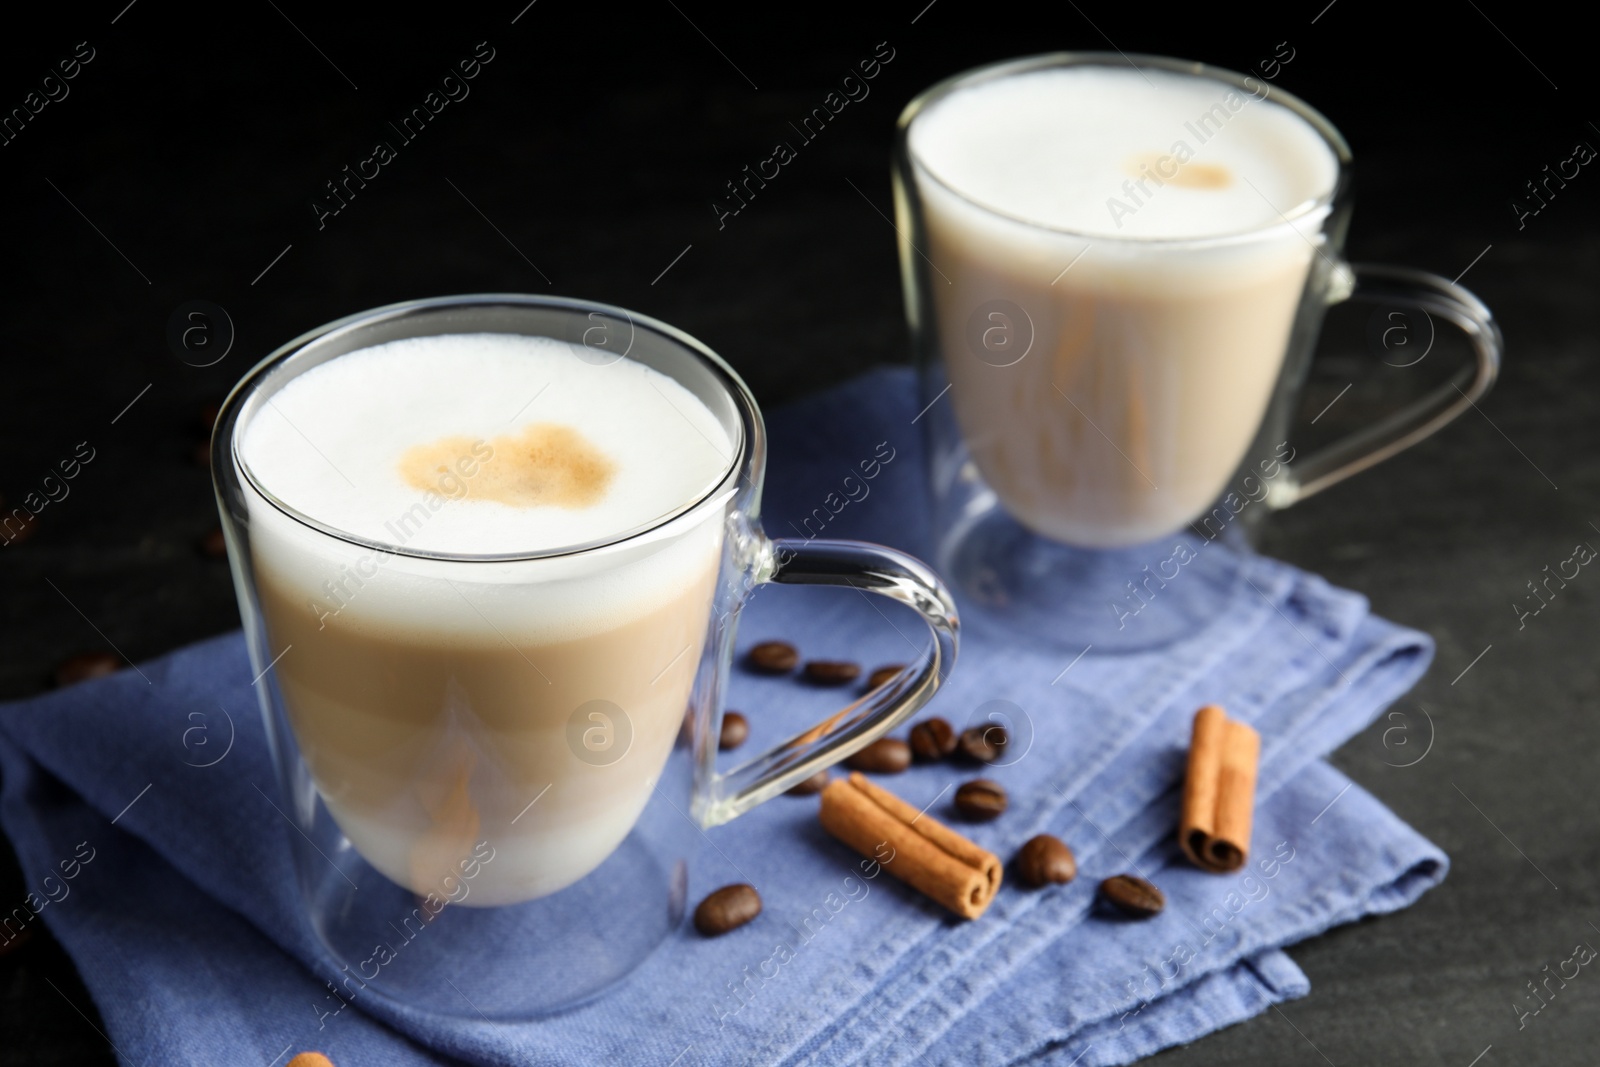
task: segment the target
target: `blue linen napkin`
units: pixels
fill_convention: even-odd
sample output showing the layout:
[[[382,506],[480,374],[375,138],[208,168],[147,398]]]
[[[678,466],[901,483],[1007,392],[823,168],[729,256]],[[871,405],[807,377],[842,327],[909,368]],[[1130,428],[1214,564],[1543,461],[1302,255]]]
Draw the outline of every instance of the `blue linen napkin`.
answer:
[[[1310,988],[1282,947],[1344,922],[1406,906],[1445,875],[1445,855],[1319,758],[1364,727],[1417,680],[1432,656],[1429,638],[1370,616],[1364,599],[1273,560],[1242,558],[1247,576],[1205,629],[1158,653],[1085,656],[1071,667],[1053,645],[968,628],[957,669],[931,709],[960,724],[993,699],[1011,701],[1032,725],[1027,755],[992,771],[1014,800],[1004,819],[963,831],[1004,857],[1037,832],[1060,835],[1079,856],[1079,880],[1041,893],[1006,884],[982,920],[961,924],[892,879],[863,880],[852,854],[819,830],[814,801],[781,797],[716,830],[691,866],[691,900],[727,882],[753,880],[766,902],[760,920],[715,941],[682,929],[608,996],[560,1016],[525,1025],[449,1022],[357,998],[346,1007],[309,968],[290,870],[288,824],[279,813],[242,638],[229,634],[92,683],[0,708],[0,817],[35,893],[21,918],[46,923],[75,959],[124,1062],[282,1063],[295,1051],[318,1047],[339,1063],[656,1064],[786,1063],[1121,1064],[1241,1020]],[[830,497],[826,536],[869,538],[924,553],[928,511],[909,373],[883,369],[773,414],[764,522],[775,537],[793,533]],[[1190,715],[1205,702],[1220,703],[1263,733],[1259,802],[1250,868],[1234,876],[1210,876],[1183,864],[1172,841]],[[907,660],[909,625],[840,590],[767,589],[755,595],[743,620],[741,645],[782,634],[811,655],[883,663]],[[813,723],[837,696],[740,672],[729,697],[752,721],[751,750]],[[1168,909],[1148,923],[1115,922],[1093,908],[1094,884],[1125,869],[1147,873],[1167,891]],[[911,803],[939,805],[965,773],[937,765],[915,768],[889,784]],[[872,458],[881,466],[868,491],[839,509],[844,477]],[[220,756],[230,715],[233,747],[212,766],[196,766],[195,726]]]

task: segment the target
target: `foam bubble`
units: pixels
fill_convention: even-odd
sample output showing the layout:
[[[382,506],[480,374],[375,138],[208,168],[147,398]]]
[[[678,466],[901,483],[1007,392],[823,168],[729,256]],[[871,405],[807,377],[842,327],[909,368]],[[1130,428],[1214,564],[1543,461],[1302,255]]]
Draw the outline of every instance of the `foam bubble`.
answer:
[[[289,506],[329,526],[367,539],[406,549],[492,554],[545,552],[601,540],[672,514],[701,497],[723,477],[733,460],[733,446],[714,414],[690,392],[667,376],[630,359],[596,367],[564,340],[503,334],[460,334],[403,339],[341,355],[292,379],[243,427],[239,443],[244,461],[261,485]]]
[[[910,133],[913,155],[940,181],[983,206],[1043,226],[1103,237],[1196,238],[1240,233],[1277,225],[1332,189],[1339,168],[1334,153],[1314,128],[1288,108],[1203,76],[1104,66],[1081,66],[1016,74],[956,90],[917,116]]]

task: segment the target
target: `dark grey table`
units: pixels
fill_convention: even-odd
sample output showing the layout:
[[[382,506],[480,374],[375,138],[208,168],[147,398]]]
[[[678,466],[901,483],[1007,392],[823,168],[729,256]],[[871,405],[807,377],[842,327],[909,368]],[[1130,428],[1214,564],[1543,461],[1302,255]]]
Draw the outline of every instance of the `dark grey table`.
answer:
[[[1526,585],[1600,533],[1596,343],[1599,178],[1582,169],[1532,214],[1524,184],[1599,139],[1593,61],[1576,30],[1537,8],[1470,2],[1407,16],[1371,3],[1146,12],[1140,5],[1031,5],[915,0],[890,11],[724,8],[678,2],[593,11],[515,0],[474,14],[434,9],[332,14],[284,1],[197,17],[154,2],[112,2],[8,21],[0,40],[0,103],[12,117],[0,149],[5,247],[0,492],[16,503],[83,440],[97,456],[26,541],[0,549],[0,697],[39,692],[64,657],[110,646],[137,660],[238,625],[226,564],[197,548],[215,521],[206,469],[193,461],[203,411],[254,361],[296,333],[352,311],[414,296],[485,290],[559,291],[635,307],[688,329],[734,362],[767,406],[905,355],[887,181],[889,135],[898,108],[931,81],[982,61],[1060,48],[1184,54],[1243,70],[1290,50],[1275,82],[1319,105],[1349,135],[1359,160],[1352,258],[1407,263],[1462,278],[1498,312],[1509,344],[1504,378],[1481,407],[1423,446],[1278,517],[1263,548],[1367,595],[1380,613],[1435,635],[1438,660],[1419,688],[1334,760],[1452,855],[1450,878],[1407,912],[1336,930],[1292,950],[1314,982],[1310,997],[1161,1058],[1171,1064],[1593,1064],[1600,1035],[1600,980],[1586,971],[1519,1029],[1525,985],[1585,941],[1600,944],[1596,801],[1598,577],[1586,570],[1519,626]],[[32,944],[0,959],[0,1063],[113,1063],[70,960],[38,926]],[[1423,388],[1451,357],[1446,347],[1414,368],[1386,367],[1365,344],[1361,313],[1334,315],[1304,405],[1305,441],[1361,425]],[[881,41],[894,51],[863,101],[851,104],[737,215],[719,219],[713,202]],[[335,213],[326,188],[482,40],[494,55],[470,86]],[[166,337],[174,312],[197,298],[225,308],[236,334],[228,357],[204,369],[177,358]],[[12,867],[0,879],[6,911],[24,890]]]

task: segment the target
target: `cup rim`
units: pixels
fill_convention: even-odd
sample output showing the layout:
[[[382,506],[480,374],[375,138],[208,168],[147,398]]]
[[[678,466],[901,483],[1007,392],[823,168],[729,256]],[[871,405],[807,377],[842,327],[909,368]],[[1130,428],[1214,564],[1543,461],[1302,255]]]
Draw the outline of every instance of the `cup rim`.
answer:
[[[1120,244],[1166,248],[1202,248],[1250,242],[1268,237],[1306,217],[1326,216],[1344,197],[1349,186],[1352,155],[1348,143],[1329,119],[1299,97],[1281,88],[1260,96],[1245,83],[1259,78],[1201,62],[1143,53],[1059,51],[993,62],[949,76],[919,93],[903,108],[896,125],[897,152],[907,170],[914,168],[946,192],[983,213],[1035,229],[1098,244]],[[1090,65],[1148,68],[1203,78],[1241,89],[1259,100],[1274,100],[1308,123],[1334,154],[1337,171],[1334,182],[1322,195],[1298,205],[1276,223],[1204,237],[1113,236],[1042,223],[1000,209],[976,199],[946,182],[912,151],[910,140],[911,125],[922,112],[959,89],[1010,76],[1048,69]]]
[[[280,346],[241,376],[223,403],[213,433],[211,452],[214,487],[225,510],[228,502],[225,483],[242,481],[279,513],[316,533],[384,555],[452,563],[500,563],[572,557],[643,540],[674,525],[694,525],[722,499],[732,495],[747,477],[753,490],[760,484],[754,470],[764,459],[764,429],[759,409],[746,383],[726,361],[693,336],[653,317],[608,304],[571,297],[510,293],[473,293],[402,301],[354,313],[312,329]],[[657,333],[697,359],[732,401],[737,417],[733,454],[723,475],[702,494],[639,525],[584,542],[543,551],[514,551],[502,553],[468,553],[411,548],[365,537],[323,522],[285,502],[263,485],[236,449],[239,417],[257,391],[297,355],[309,361],[284,381],[345,352],[336,352],[312,359],[320,345],[372,323],[441,311],[505,305],[612,316]]]

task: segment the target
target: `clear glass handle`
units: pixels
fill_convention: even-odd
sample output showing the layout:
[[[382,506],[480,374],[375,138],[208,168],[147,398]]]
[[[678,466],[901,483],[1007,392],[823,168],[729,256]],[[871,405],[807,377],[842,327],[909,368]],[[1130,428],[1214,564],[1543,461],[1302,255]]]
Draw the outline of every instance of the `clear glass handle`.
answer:
[[[918,611],[933,637],[919,662],[816,725],[723,774],[716,773],[709,760],[700,763],[695,792],[696,815],[703,826],[718,826],[865,747],[907,720],[933,696],[952,668],[957,652],[959,622],[952,599],[940,579],[922,562],[897,550],[860,542],[763,538],[757,552],[770,563],[758,573],[761,580],[780,584],[841,586],[894,599]]]
[[[1415,306],[1433,319],[1443,319],[1463,331],[1475,352],[1475,364],[1462,368],[1446,383],[1406,407],[1371,426],[1350,435],[1291,465],[1285,474],[1274,481],[1266,501],[1274,508],[1284,508],[1374,465],[1423,440],[1451,422],[1488,391],[1498,374],[1503,346],[1502,336],[1488,309],[1472,293],[1436,275],[1407,268],[1353,264],[1354,284],[1347,299],[1383,304]]]

